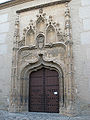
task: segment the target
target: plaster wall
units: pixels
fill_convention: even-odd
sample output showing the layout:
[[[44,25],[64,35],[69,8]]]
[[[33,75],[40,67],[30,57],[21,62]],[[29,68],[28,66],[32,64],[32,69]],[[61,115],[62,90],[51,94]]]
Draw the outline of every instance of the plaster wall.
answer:
[[[10,84],[11,74],[11,60],[12,56],[11,58],[12,54],[11,55],[12,47],[12,40],[9,30],[10,32],[10,22],[11,22],[9,13],[10,9],[6,9],[8,10],[4,10],[0,11],[0,109],[4,109],[8,107],[9,97]]]
[[[79,100],[79,104],[82,111],[84,111],[88,110],[89,113],[90,109],[90,73],[89,75],[90,71],[90,13],[89,15],[90,11],[90,1],[88,0],[73,0],[70,2],[71,12],[72,29],[72,36],[74,44],[73,45],[74,61],[74,73],[75,71],[74,77],[76,86],[76,90]],[[85,113],[86,115],[86,112]]]

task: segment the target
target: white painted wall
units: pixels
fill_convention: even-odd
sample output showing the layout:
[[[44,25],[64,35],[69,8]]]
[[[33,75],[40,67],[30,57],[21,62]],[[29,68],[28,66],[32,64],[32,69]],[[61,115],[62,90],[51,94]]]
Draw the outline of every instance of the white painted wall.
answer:
[[[71,8],[71,13],[72,29],[72,36],[74,44],[73,45],[74,61],[74,72],[75,72],[74,76],[75,82],[77,86],[78,97],[81,99],[82,103],[89,104],[90,104],[90,0],[72,0],[69,5]],[[83,105],[82,106],[83,108]]]
[[[82,21],[82,25],[81,38],[81,46],[85,55],[85,58],[83,60],[84,64],[82,64],[82,65],[85,70],[85,71],[84,75],[83,80],[85,84],[83,84],[83,88],[86,84],[86,89],[83,89],[82,92],[83,93],[85,94],[83,96],[86,98],[90,105],[90,84],[89,86],[90,80],[90,73],[89,75],[90,71],[90,0],[81,0],[81,6],[79,10],[79,16]]]
[[[11,76],[11,56],[12,58],[11,54],[12,46],[10,31],[11,27],[10,29],[10,23],[9,16],[10,12],[8,11],[11,9],[7,9],[5,10],[0,10],[0,109],[6,109],[8,106],[7,100],[9,97],[10,86]]]

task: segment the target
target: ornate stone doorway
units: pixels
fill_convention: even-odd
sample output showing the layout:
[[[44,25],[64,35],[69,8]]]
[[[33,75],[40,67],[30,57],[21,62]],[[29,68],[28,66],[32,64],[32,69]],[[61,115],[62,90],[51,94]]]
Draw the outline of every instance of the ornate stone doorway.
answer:
[[[54,70],[58,72],[59,78],[59,100],[57,99],[59,102],[59,108],[54,108],[57,109],[57,112],[64,114],[73,114],[73,105],[75,100],[74,95],[75,90],[74,92],[73,67],[73,57],[72,46],[73,44],[71,34],[71,29],[70,14],[69,9],[67,4],[63,9],[63,15],[65,14],[64,18],[62,15],[63,21],[63,25],[60,29],[60,27],[59,23],[58,23],[53,20],[53,16],[46,16],[46,13],[43,12],[43,9],[40,9],[36,19],[35,21],[31,20],[30,21],[29,26],[23,29],[23,33],[22,38],[20,36],[22,31],[20,31],[20,21],[19,19],[20,15],[18,16],[17,17],[15,25],[16,26],[14,40],[13,54],[12,67],[12,74],[11,79],[12,77],[11,85],[10,104],[10,111],[13,112],[19,112],[28,111],[28,103],[29,105],[31,104],[29,100],[28,101],[29,91],[29,76],[33,71],[37,71],[43,68],[43,67],[50,70]],[[30,109],[30,111],[34,111],[31,108]],[[50,112],[55,112],[55,111],[51,111],[50,109]],[[52,92],[56,92],[58,91],[54,91]]]
[[[42,112],[55,113],[59,113],[59,77],[58,73],[54,70],[50,70],[45,68],[43,68],[39,70],[31,73],[30,75],[29,84],[29,111],[32,112]]]

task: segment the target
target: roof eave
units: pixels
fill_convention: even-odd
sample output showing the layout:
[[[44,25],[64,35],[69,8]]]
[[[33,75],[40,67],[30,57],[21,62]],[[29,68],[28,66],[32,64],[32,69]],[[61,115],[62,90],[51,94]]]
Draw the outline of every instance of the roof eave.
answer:
[[[3,9],[14,6],[20,4],[27,2],[34,1],[32,0],[10,0],[12,1],[8,1],[0,4],[0,10]]]

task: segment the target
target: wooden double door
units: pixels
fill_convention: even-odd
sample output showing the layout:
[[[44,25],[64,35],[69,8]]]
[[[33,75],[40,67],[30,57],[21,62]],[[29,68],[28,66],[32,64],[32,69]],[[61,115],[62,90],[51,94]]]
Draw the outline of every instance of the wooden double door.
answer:
[[[59,111],[59,79],[58,74],[55,70],[51,70],[44,68],[43,68],[39,70],[31,73],[30,75],[29,86],[30,86],[29,89],[29,111],[32,112],[43,112],[54,113],[58,113]]]

